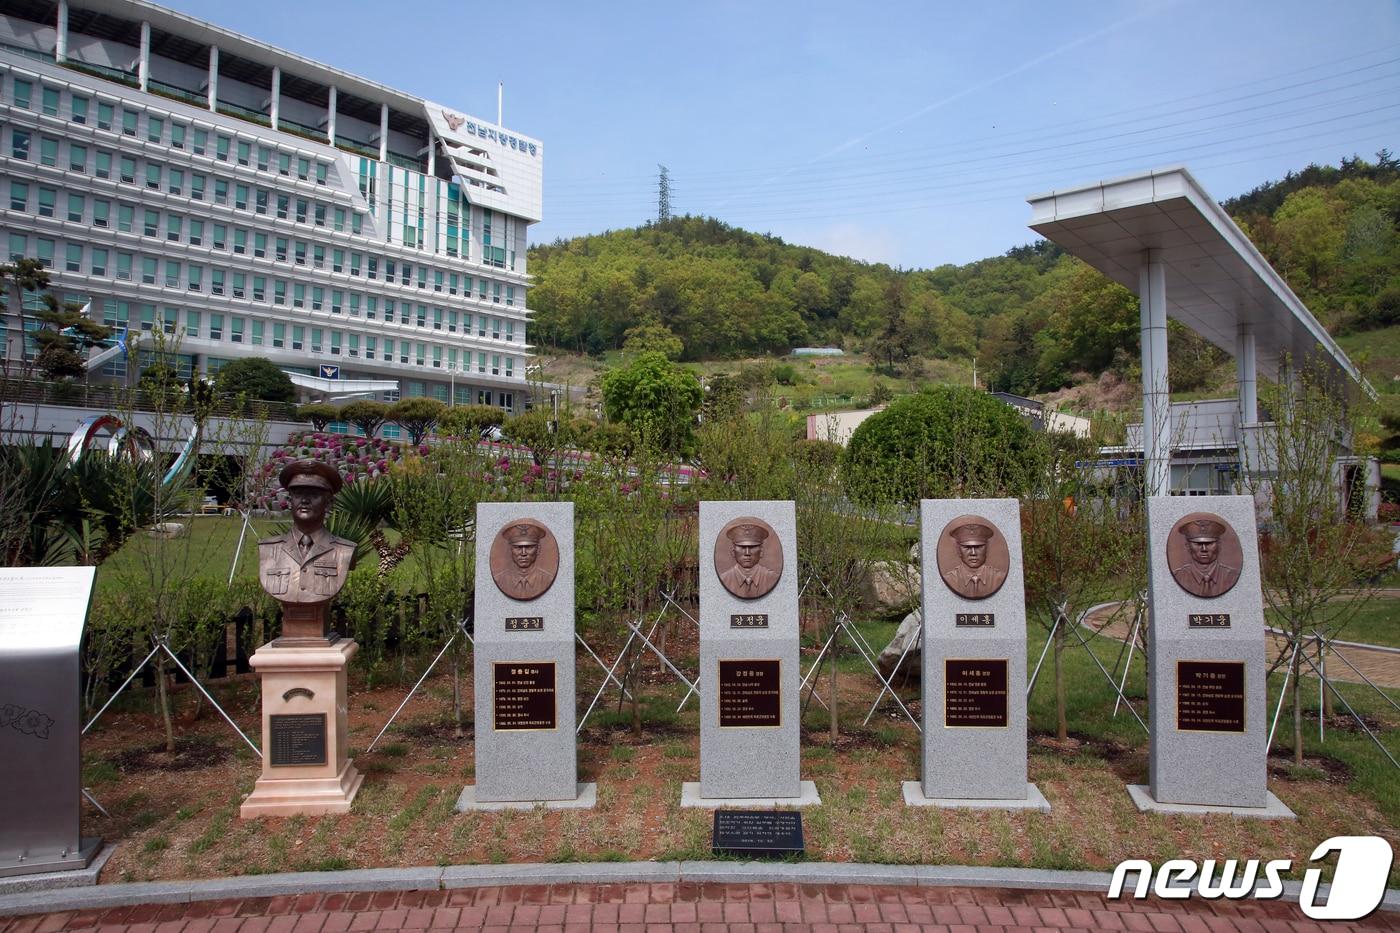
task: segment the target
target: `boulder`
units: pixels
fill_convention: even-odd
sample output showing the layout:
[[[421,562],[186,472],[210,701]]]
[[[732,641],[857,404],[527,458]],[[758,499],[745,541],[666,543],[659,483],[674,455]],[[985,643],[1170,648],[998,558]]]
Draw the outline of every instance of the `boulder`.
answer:
[[[907,613],[919,605],[921,593],[921,579],[918,567],[892,561],[874,563],[869,568],[862,589],[861,604],[867,608],[888,616],[895,617]]]
[[[878,667],[887,678],[892,678],[897,674],[903,676],[907,675],[911,680],[919,680],[921,669],[921,647],[911,647],[918,636],[922,623],[921,610],[914,610],[903,619],[891,640],[878,656]],[[899,662],[902,654],[904,659],[902,664]]]

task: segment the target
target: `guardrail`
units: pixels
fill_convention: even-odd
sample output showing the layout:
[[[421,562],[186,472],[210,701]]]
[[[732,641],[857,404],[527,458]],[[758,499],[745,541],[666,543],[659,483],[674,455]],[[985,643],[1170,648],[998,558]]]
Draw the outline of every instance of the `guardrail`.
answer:
[[[189,398],[183,394],[174,400],[173,410],[169,404],[161,405],[152,394],[144,390],[105,385],[89,385],[81,383],[57,383],[12,378],[0,379],[0,401],[7,405],[41,404],[92,409],[115,413],[125,411],[152,412],[163,408],[174,413],[188,413],[193,409]],[[215,402],[211,414],[216,417],[253,417],[279,421],[297,421],[294,404],[264,401],[249,401],[243,406],[233,399],[222,399]]]

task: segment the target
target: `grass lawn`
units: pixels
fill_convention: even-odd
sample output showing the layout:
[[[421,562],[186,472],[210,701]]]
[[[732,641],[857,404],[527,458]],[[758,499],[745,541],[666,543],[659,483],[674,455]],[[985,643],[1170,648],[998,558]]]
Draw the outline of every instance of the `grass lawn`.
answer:
[[[1337,338],[1338,344],[1359,366],[1378,391],[1384,393],[1394,391],[1395,380],[1400,377],[1400,325],[1380,329],[1345,335]]]
[[[1400,598],[1390,597],[1378,597],[1361,610],[1337,635],[1340,640],[1400,648]]]
[[[242,529],[242,517],[236,516],[198,515],[177,520],[189,526],[189,533],[183,538],[168,540],[152,539],[144,530],[133,534],[118,551],[99,566],[96,581],[97,593],[127,585],[133,580],[146,580],[163,573],[179,579],[201,578],[227,581]],[[257,572],[257,539],[277,533],[277,525],[286,523],[290,519],[254,518],[245,537],[234,579],[255,579]]]

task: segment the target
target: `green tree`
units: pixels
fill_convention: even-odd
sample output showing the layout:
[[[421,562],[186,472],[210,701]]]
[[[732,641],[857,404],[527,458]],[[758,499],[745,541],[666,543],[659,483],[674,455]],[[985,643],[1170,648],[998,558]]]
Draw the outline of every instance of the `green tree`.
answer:
[[[86,372],[85,357],[92,348],[105,345],[112,335],[111,328],[94,321],[81,313],[82,305],[74,302],[60,303],[51,293],[44,293],[43,298],[45,307],[35,315],[43,327],[32,335],[39,350],[35,364],[45,377],[52,380],[82,377]]]
[[[606,373],[601,382],[607,418],[628,424],[637,436],[661,451],[673,454],[686,454],[692,449],[695,417],[703,401],[703,391],[694,373],[668,360],[658,352],[642,353],[625,366]]]
[[[26,323],[28,312],[24,300],[25,293],[43,293],[49,286],[49,274],[39,259],[23,258],[11,263],[0,264],[0,311],[9,311],[19,318],[17,329],[22,335],[31,332]],[[31,361],[26,353],[25,360],[26,375],[30,370]]]
[[[665,325],[657,323],[645,323],[629,329],[624,333],[623,349],[630,354],[637,354],[645,352],[658,352],[672,360],[679,359],[684,351],[684,342]]]
[[[1132,580],[1134,593],[1145,583],[1144,525],[1139,511],[1129,504],[1141,501],[1139,496],[1115,496],[1119,492],[1106,477],[1095,477],[1078,464],[1097,458],[1098,440],[1054,432],[1036,434],[1042,465],[1020,501],[1025,595],[1028,613],[1050,633],[1055,694],[1057,740],[1068,740],[1067,704],[1062,655],[1071,642],[1071,628],[1084,610],[1121,593],[1124,583]],[[1131,599],[1122,606],[1136,607]]]
[[[1357,438],[1358,416],[1356,401],[1345,398],[1327,373],[1309,366],[1296,373],[1291,385],[1264,384],[1259,391],[1261,405],[1273,414],[1254,446],[1245,449],[1244,484],[1260,504],[1260,554],[1265,602],[1273,612],[1273,624],[1284,631],[1288,644],[1277,663],[1292,659],[1291,696],[1295,764],[1303,764],[1302,694],[1299,686],[1303,649],[1319,632],[1326,640],[1338,636],[1375,595],[1380,574],[1393,564],[1389,535],[1375,532],[1344,501],[1339,482],[1355,464],[1344,457],[1337,440]]]
[[[247,357],[234,360],[219,370],[215,382],[217,391],[222,395],[229,397],[241,396],[249,400],[280,402],[291,402],[295,400],[296,390],[289,376],[269,360],[261,357]]]
[[[340,418],[355,426],[368,438],[374,438],[382,426],[389,418],[389,406],[382,402],[370,400],[357,400],[347,404],[340,409]]]
[[[296,410],[296,414],[299,419],[311,423],[315,431],[323,433],[330,422],[341,420],[341,410],[335,406],[325,403],[309,403],[299,406]]]
[[[431,431],[447,408],[444,403],[436,399],[425,397],[415,397],[401,400],[389,407],[388,419],[400,425],[409,435],[411,445],[418,446]]]
[[[990,395],[966,387],[938,386],[898,400],[866,420],[854,431],[841,464],[841,476],[850,497],[858,502],[874,504],[890,498],[913,505],[923,498],[1017,495],[1027,487],[1041,465],[1033,431],[1016,411]]]
[[[450,408],[441,415],[438,421],[438,429],[442,433],[474,442],[481,439],[488,429],[502,426],[507,413],[499,407],[482,405],[468,405]]]

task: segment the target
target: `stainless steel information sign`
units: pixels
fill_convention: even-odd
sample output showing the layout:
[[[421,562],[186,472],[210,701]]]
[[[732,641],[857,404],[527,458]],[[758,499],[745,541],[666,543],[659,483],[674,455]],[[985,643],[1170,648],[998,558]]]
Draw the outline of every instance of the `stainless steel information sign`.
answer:
[[[101,840],[80,838],[80,684],[79,649],[95,575],[93,567],[0,569],[0,877],[83,868],[96,852]]]

